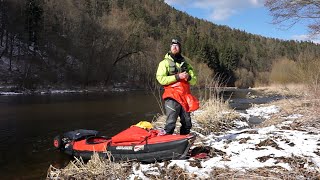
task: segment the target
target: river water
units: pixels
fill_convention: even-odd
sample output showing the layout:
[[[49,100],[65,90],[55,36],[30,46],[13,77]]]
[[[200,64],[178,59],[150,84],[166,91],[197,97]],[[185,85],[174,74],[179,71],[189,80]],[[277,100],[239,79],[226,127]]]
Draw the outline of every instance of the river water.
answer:
[[[142,120],[146,120],[150,121],[161,111],[155,97],[150,93],[141,91],[132,92],[93,94],[36,95],[0,96],[0,173],[1,179],[44,179],[50,164],[56,167],[63,167],[70,160],[68,156],[55,150],[52,144],[53,137],[67,131],[79,129],[94,129],[109,137]],[[262,99],[264,98],[247,99],[248,90],[243,91],[226,91],[223,97],[231,99],[230,107],[240,110],[244,110],[252,105],[252,103],[264,103],[273,99],[270,98]]]

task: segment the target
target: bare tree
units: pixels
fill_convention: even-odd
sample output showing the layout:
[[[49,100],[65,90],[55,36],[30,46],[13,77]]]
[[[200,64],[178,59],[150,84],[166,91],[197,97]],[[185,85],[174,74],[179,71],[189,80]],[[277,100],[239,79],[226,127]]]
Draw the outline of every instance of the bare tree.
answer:
[[[273,15],[273,23],[276,24],[280,24],[285,25],[285,26],[290,28],[291,27],[297,23],[303,20],[308,20],[308,27],[310,31],[310,35],[315,36],[319,36],[320,34],[320,1],[318,0],[267,0],[265,1],[265,5],[269,10],[272,17]]]

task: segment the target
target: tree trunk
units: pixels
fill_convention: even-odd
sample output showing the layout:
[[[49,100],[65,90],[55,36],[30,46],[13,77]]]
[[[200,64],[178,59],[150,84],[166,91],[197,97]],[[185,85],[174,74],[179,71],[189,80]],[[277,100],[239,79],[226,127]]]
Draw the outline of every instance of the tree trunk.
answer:
[[[113,71],[113,65],[108,68],[107,69],[106,73],[106,77],[104,81],[104,85],[106,88],[109,84],[110,83],[113,72],[112,69]]]
[[[3,53],[7,54],[8,53],[8,49],[9,35],[8,30],[6,30],[6,37],[5,48],[5,52]]]
[[[3,46],[4,28],[5,30],[5,15],[4,4],[2,0],[0,1],[1,13],[1,26],[0,41],[0,46]]]
[[[20,61],[21,51],[21,41],[19,39],[18,50],[18,56],[17,61]]]
[[[0,46],[3,46],[3,42],[4,30],[5,29],[1,28],[0,39]]]
[[[12,63],[13,55],[14,41],[15,37],[12,33],[11,35],[10,46],[10,55],[9,60],[10,58],[9,65],[9,71],[12,71]]]
[[[140,49],[139,51],[136,51],[128,52],[122,55],[120,55],[121,53],[121,49],[118,54],[118,56],[112,64],[109,71],[106,72],[106,77],[104,82],[106,87],[107,86],[108,86],[111,79],[114,67],[116,66],[118,62],[119,62],[127,57],[128,57],[134,54],[141,53]]]
[[[0,55],[0,60],[1,58],[4,54],[5,54],[6,50],[5,48]]]

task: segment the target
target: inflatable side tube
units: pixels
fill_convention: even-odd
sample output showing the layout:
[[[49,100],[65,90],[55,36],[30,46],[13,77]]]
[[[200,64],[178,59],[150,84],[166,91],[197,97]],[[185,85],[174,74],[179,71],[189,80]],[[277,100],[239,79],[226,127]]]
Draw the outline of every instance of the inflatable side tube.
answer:
[[[91,136],[96,136],[99,132],[95,130],[89,130],[81,129],[77,129],[79,130],[70,131],[63,134],[63,137],[67,138],[71,140],[77,140]]]

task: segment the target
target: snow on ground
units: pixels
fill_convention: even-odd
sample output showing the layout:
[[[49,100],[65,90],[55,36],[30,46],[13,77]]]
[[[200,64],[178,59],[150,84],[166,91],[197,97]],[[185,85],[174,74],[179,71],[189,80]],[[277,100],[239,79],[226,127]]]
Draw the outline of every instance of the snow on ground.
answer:
[[[284,117],[284,119],[297,119],[303,116],[304,115],[298,114],[293,114],[291,115],[287,116],[289,117]]]
[[[38,94],[44,95],[48,94],[60,94],[75,93],[82,93],[85,91],[81,90],[50,90],[48,91],[40,91],[35,93]],[[27,92],[0,92],[0,95],[7,96],[23,95],[28,94]]]
[[[80,93],[84,91],[80,90],[50,90],[49,93],[52,94],[58,94],[73,93]],[[46,92],[41,92],[41,94],[49,94]]]
[[[307,159],[308,163],[305,163],[302,168],[313,170],[320,172],[320,134],[305,131],[287,130],[284,128],[292,123],[292,120],[303,116],[299,114],[295,114],[284,118],[288,120],[276,126],[271,126],[258,129],[252,129],[232,130],[222,134],[223,135],[216,135],[212,134],[208,136],[204,136],[199,133],[199,138],[202,137],[203,146],[210,146],[215,155],[209,158],[200,160],[200,165],[196,166],[192,165],[193,158],[186,160],[172,160],[167,167],[178,166],[186,171],[187,173],[195,175],[201,179],[205,179],[210,177],[211,168],[228,168],[236,170],[243,170],[256,169],[262,167],[280,167],[290,171],[292,168],[289,163],[290,159],[294,159],[297,157],[301,157]],[[146,175],[160,174],[159,168],[155,168],[155,164],[141,164],[133,167],[133,173],[130,177],[130,179],[134,179],[138,177],[141,179],[148,179]],[[266,107],[256,107],[248,109],[247,112],[246,117],[257,116],[267,119],[274,113],[279,112],[280,108],[276,106],[268,106]],[[158,163],[158,166],[165,167],[164,163]],[[246,124],[240,124],[243,128]]]
[[[0,95],[8,96],[13,95],[22,95],[23,93],[9,92],[0,92]]]
[[[271,114],[274,114],[279,112],[280,110],[280,108],[274,105],[270,105],[272,106],[260,107],[253,107],[246,110],[246,113],[240,113],[241,116],[246,118],[249,119],[249,117],[259,117],[265,119],[269,119]]]
[[[98,92],[106,92],[109,90],[74,90],[70,89],[62,90],[53,90],[55,89],[47,90],[39,90],[32,92],[31,91],[17,92],[1,91],[1,88],[6,89],[7,89],[12,86],[0,86],[0,95],[5,96],[25,95],[32,94],[32,93],[35,94],[45,95],[52,94],[69,94],[76,93],[81,94],[81,93]],[[112,92],[122,92],[129,91],[129,89],[123,88],[113,88],[109,91]]]

